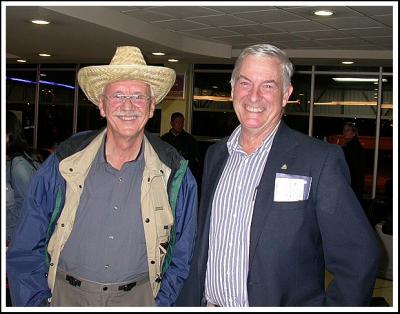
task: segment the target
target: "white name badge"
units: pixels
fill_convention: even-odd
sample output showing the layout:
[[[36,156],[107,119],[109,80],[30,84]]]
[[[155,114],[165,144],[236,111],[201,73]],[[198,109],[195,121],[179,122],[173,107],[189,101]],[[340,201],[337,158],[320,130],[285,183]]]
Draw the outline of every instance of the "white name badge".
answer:
[[[291,202],[307,200],[309,196],[309,194],[311,187],[312,178],[305,176],[276,173],[274,195],[274,202]]]

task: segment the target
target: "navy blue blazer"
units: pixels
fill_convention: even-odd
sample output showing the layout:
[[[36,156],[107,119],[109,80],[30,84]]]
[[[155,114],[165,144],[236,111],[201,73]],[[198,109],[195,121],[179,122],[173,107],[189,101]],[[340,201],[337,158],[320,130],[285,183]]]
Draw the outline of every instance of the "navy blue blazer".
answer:
[[[368,306],[374,287],[381,251],[377,236],[351,188],[349,172],[342,150],[339,146],[323,142],[291,129],[282,121],[275,136],[258,189],[253,213],[250,234],[249,268],[247,287],[250,306]],[[215,190],[228,156],[227,138],[211,146],[206,153],[203,176],[201,200],[199,210],[197,239],[190,274],[177,301],[176,306],[205,306],[204,287],[208,255],[208,246],[211,208]],[[311,189],[307,200],[291,202],[274,202],[275,177],[277,173],[312,177]],[[324,286],[325,270],[329,271],[334,278],[326,291]]]

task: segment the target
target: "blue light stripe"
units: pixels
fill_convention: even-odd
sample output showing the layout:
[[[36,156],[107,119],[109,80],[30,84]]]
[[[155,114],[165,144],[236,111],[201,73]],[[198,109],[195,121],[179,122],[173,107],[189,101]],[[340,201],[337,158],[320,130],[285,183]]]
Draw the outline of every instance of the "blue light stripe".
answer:
[[[40,84],[55,86],[64,87],[70,89],[75,89],[75,87],[70,85],[53,82],[50,81],[40,80]],[[23,79],[11,77],[7,77],[5,78],[14,81],[31,84],[36,84],[36,81],[34,81]]]

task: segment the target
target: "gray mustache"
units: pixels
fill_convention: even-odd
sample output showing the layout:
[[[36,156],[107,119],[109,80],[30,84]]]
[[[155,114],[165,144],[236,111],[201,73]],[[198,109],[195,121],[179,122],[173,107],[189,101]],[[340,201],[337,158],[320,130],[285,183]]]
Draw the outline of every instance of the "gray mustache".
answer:
[[[141,117],[144,115],[140,112],[136,111],[128,111],[125,110],[121,111],[117,111],[113,113],[113,116],[122,117]]]

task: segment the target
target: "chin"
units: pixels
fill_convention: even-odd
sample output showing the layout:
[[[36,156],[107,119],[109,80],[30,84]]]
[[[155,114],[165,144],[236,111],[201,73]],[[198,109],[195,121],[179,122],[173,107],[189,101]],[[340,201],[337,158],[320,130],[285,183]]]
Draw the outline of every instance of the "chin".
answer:
[[[247,128],[261,128],[264,124],[257,120],[253,119],[249,119],[246,121],[244,121],[243,125]]]

